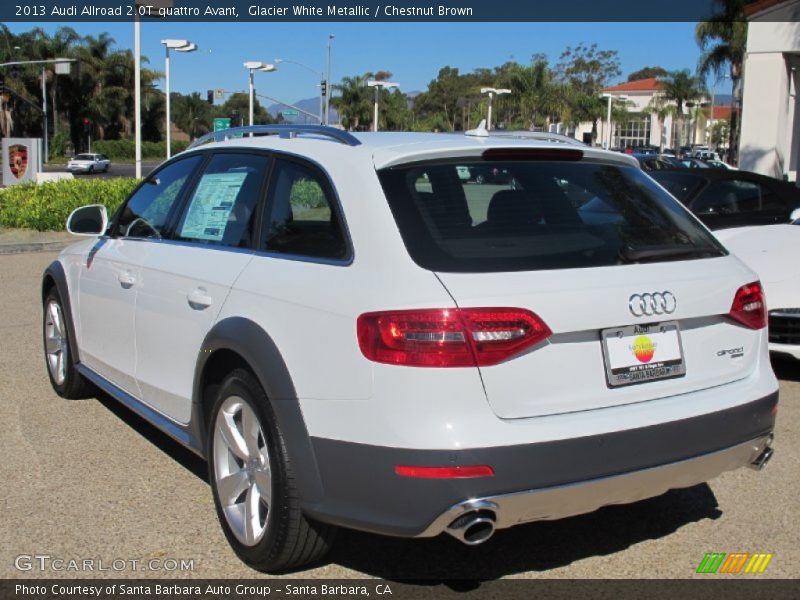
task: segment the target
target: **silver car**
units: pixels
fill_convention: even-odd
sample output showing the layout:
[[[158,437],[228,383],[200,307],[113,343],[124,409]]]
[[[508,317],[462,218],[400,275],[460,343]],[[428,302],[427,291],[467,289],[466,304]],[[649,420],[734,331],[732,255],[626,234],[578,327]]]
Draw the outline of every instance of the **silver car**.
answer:
[[[103,154],[95,153],[85,153],[77,155],[73,158],[69,160],[66,166],[67,171],[75,173],[83,173],[108,172],[111,165],[110,159]]]

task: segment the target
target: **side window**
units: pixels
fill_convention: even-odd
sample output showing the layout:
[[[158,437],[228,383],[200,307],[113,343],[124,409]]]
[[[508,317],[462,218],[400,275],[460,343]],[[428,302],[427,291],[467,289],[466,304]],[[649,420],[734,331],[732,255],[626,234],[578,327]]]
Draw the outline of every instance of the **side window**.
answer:
[[[230,154],[216,154],[204,169],[187,205],[177,230],[177,239],[205,242],[237,247],[251,247],[254,218],[262,191],[262,186],[270,158],[264,155]]]
[[[166,235],[170,217],[183,190],[203,156],[196,155],[171,164],[149,178],[128,200],[119,217],[117,224],[117,234],[124,237],[160,238]]]
[[[693,204],[693,210],[699,214],[717,213],[722,214],[736,214],[760,211],[776,211],[784,208],[778,197],[765,187],[757,183],[743,180],[726,180],[712,183],[709,187],[700,194]]]
[[[320,258],[341,259],[347,257],[347,246],[343,229],[334,209],[325,181],[314,169],[292,162],[277,159],[273,173],[269,196],[270,215],[265,221],[262,247],[269,251]]]

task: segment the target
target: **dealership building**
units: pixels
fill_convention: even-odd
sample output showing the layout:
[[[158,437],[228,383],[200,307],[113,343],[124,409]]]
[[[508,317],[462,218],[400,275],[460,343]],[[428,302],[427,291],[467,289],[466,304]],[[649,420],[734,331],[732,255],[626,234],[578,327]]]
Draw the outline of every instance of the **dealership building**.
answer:
[[[746,11],[749,20],[742,100],[742,114],[739,168],[797,182],[798,162],[800,158],[800,105],[797,101],[797,91],[800,86],[800,0],[763,0],[748,7]]]

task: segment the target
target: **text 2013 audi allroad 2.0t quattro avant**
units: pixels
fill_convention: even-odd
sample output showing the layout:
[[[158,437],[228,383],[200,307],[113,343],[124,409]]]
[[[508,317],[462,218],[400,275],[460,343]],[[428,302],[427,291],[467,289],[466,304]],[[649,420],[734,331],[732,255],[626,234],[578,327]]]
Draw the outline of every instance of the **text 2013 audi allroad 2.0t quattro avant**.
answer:
[[[81,207],[69,217],[68,230],[93,237],[68,247],[45,272],[42,289],[46,363],[55,392],[69,399],[83,396],[95,385],[206,459],[219,520],[232,547],[246,564],[269,572],[291,569],[322,557],[339,526],[397,536],[428,537],[446,532],[467,544],[482,544],[500,527],[573,515],[694,485],[741,466],[761,467],[770,456],[778,387],[768,359],[763,291],[754,274],[720,244],[696,219],[624,155],[528,136],[406,134],[352,134],[323,127],[246,127],[241,138],[219,131],[163,164],[138,187],[110,220],[102,206]],[[490,169],[509,174],[501,181],[478,185],[460,174]]]

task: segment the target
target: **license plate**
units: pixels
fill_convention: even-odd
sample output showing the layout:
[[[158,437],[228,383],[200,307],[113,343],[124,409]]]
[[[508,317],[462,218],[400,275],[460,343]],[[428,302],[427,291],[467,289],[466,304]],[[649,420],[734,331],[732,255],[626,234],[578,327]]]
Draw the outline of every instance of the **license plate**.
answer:
[[[686,372],[678,324],[673,321],[653,324],[628,326],[608,329],[602,331],[603,352],[608,384],[611,388],[656,380],[683,376]]]

